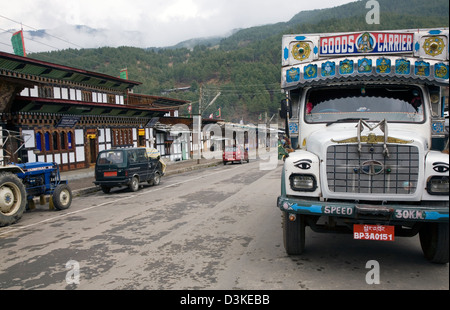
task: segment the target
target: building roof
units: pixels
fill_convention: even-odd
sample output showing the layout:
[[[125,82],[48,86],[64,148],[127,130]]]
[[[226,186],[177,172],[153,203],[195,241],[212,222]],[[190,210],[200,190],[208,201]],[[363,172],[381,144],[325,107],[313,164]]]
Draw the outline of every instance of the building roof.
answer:
[[[72,84],[111,90],[126,93],[125,104],[116,104],[78,101],[50,98],[27,97],[17,96],[14,105],[9,104],[7,111],[14,112],[64,113],[82,115],[100,115],[146,117],[162,116],[170,111],[176,110],[188,103],[188,101],[155,96],[136,94],[126,91],[142,83],[123,79],[99,73],[46,62],[26,57],[0,52],[0,78],[23,87],[32,87],[34,82],[45,83]]]
[[[89,103],[78,101],[60,99],[25,97],[19,96],[16,97],[14,106],[11,112],[40,113],[60,114],[81,115],[87,116],[90,115],[115,116],[122,117],[162,117],[171,110],[169,109],[162,109],[139,107],[130,107],[129,105],[125,105],[102,103]]]
[[[129,93],[128,96],[128,104],[129,106],[146,108],[165,109],[173,110],[178,108],[190,102],[188,101],[157,96]]]
[[[104,74],[80,69],[56,64],[42,61],[26,57],[19,56],[4,52],[0,52],[0,70],[12,72],[19,74],[22,79],[29,75],[50,79],[83,84],[89,86],[113,89],[115,90],[122,91],[133,88],[134,86],[141,85],[142,83],[111,76]],[[3,76],[5,73],[0,72]]]

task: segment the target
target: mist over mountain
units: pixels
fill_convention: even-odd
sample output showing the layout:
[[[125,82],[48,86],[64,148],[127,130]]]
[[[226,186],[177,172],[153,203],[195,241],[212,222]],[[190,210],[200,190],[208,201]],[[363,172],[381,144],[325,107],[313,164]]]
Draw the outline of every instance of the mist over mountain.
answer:
[[[295,33],[312,33],[429,28],[449,27],[449,4],[447,0],[378,0],[380,7],[380,24],[367,24],[366,17],[368,10],[366,6],[367,1],[357,1],[333,8],[300,12],[285,22],[235,30],[227,35],[203,38],[193,38],[165,48],[148,46],[145,34],[141,32],[111,32],[106,29],[94,29],[84,26],[71,26],[55,29],[34,31],[33,38],[37,41],[43,41],[50,47],[62,38],[71,38],[70,42],[84,42],[63,50],[38,53],[26,42],[29,57],[117,76],[122,68],[127,68],[130,79],[143,83],[134,89],[136,93],[167,96],[193,102],[193,111],[198,111],[198,104],[202,88],[202,102],[209,102],[221,91],[220,97],[207,109],[203,111],[203,116],[207,117],[221,108],[222,118],[231,121],[257,122],[262,117],[276,115],[282,95],[280,89],[281,41],[282,34]],[[180,88],[185,91],[167,93],[167,91]],[[188,115],[187,108],[181,111],[181,115]],[[100,48],[87,48],[91,43]]]

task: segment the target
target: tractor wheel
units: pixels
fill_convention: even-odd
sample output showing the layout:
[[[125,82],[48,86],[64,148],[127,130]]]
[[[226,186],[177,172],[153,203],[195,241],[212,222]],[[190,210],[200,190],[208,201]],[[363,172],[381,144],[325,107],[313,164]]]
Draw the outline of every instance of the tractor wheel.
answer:
[[[55,189],[52,195],[52,199],[54,206],[57,210],[64,210],[69,208],[71,204],[72,200],[72,192],[70,188],[67,184],[59,184]]]
[[[25,209],[27,200],[25,187],[20,179],[15,175],[11,173],[0,173],[0,226],[6,226],[14,223],[18,221],[22,216]]]

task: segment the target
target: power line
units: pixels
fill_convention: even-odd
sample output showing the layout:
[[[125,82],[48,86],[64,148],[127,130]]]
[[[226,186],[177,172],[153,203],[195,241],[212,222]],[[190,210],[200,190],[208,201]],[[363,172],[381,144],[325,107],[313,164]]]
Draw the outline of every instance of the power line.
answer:
[[[55,48],[53,49],[59,50],[59,48],[57,47],[52,46],[48,44],[41,42],[38,41],[32,38],[26,37],[26,39],[27,39],[34,42],[44,45],[48,47]],[[0,29],[0,30],[14,34],[14,32],[12,31],[1,28]]]
[[[35,42],[35,43],[44,45],[58,51],[62,50],[64,48],[59,48],[36,40],[31,36],[30,38],[26,32],[24,32],[24,38],[31,41]],[[77,47],[81,49],[86,49],[84,47],[61,38],[50,34],[47,31],[45,35],[67,43]],[[39,29],[28,25],[22,24],[22,23],[0,14],[0,18],[2,18],[21,25],[21,29],[23,25],[24,26],[31,29],[35,31],[39,31]],[[50,62],[54,62],[54,59],[43,52],[36,52],[26,47],[27,52],[32,53],[40,53],[39,57],[45,58]],[[80,55],[72,52],[66,49],[65,53],[67,53],[76,57],[80,57]],[[86,60],[91,63],[91,68],[99,64],[90,59]],[[0,28],[0,30],[13,34],[13,31]],[[0,42],[3,45],[11,47],[11,44],[7,44]],[[85,68],[89,69],[88,67]]]
[[[53,46],[43,42],[36,40],[31,36],[31,38],[25,31],[24,34],[24,38],[27,40],[33,41],[34,42],[51,48],[58,51],[62,49],[61,48]],[[85,48],[81,46],[64,39],[58,37],[50,34],[46,32],[46,35],[50,37],[55,38],[59,40],[80,48],[83,49]],[[0,17],[21,25],[21,27],[24,26],[31,29],[35,31],[39,31],[39,29],[37,29],[31,26],[23,24],[0,14]],[[27,52],[32,53],[40,53],[40,57],[46,58],[51,62],[55,60],[51,59],[53,58],[46,55],[41,52],[36,52],[32,50],[29,49],[29,47],[26,47]],[[14,31],[9,30],[1,28],[0,29],[1,30],[8,33],[14,34]],[[74,57],[78,57],[80,56],[76,54],[69,51],[65,51],[68,53],[74,56]],[[6,44],[2,42],[0,42],[0,44],[11,47],[11,44]],[[88,59],[93,65],[96,65],[96,63]]]
[[[279,83],[271,83],[267,84],[254,84],[226,85],[219,86],[209,85],[206,87],[206,91],[221,92],[225,95],[246,95],[251,96],[265,94],[272,92],[277,92],[280,90]],[[2,18],[21,25],[21,29],[24,26],[31,29],[35,31],[39,31],[40,30],[31,26],[23,24],[22,23],[7,17],[0,14],[0,18]],[[41,44],[56,50],[60,50],[60,48],[56,47],[40,41],[36,40],[32,37],[30,38],[27,33],[26,39],[32,41],[36,43]],[[46,35],[66,43],[70,44],[79,48],[84,49],[84,47],[50,34],[46,32]],[[72,51],[65,51],[68,53],[76,57],[79,57],[79,55],[71,52]],[[0,30],[13,34],[13,31],[0,28]],[[51,57],[41,53],[41,57],[51,59]],[[12,45],[0,42],[0,44],[10,47]],[[27,48],[27,52],[28,51],[32,53],[38,53],[32,51]],[[93,60],[92,64],[96,65]]]
[[[21,27],[24,26],[33,30],[38,31],[40,30],[31,26],[23,24],[22,23],[9,18],[0,14],[0,17],[6,19],[10,21],[21,25]],[[50,34],[46,32],[46,36],[47,35],[54,38],[64,42],[70,44],[79,48],[85,48],[81,46],[66,40]],[[43,43],[41,43],[45,45],[47,44]],[[56,47],[54,47],[50,46],[50,47],[54,48]],[[11,31],[5,30],[9,32]],[[58,48],[56,48],[56,49],[60,49]],[[38,42],[37,40],[36,42]]]

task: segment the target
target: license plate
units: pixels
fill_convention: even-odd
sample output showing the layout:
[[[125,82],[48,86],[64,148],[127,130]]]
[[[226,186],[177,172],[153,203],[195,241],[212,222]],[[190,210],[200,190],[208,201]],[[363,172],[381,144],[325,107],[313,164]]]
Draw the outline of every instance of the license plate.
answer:
[[[395,228],[394,226],[378,225],[366,225],[354,224],[354,240],[363,240],[386,241],[394,241],[394,236]]]
[[[114,172],[104,172],[104,177],[113,177],[117,176],[117,171],[112,171]]]

